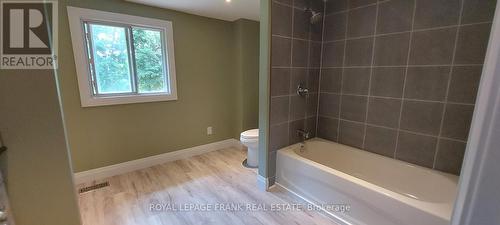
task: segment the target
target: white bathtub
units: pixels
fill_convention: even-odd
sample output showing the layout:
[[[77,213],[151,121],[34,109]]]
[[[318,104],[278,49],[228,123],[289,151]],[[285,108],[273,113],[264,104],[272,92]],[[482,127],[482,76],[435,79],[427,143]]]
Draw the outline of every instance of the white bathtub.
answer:
[[[277,183],[305,199],[320,206],[329,206],[333,204],[347,204],[351,207],[348,212],[340,212],[332,210],[327,212],[343,224],[370,225],[438,225],[449,224],[456,193],[458,176],[453,175],[410,164],[354,148],[321,139],[316,138],[306,142],[301,153],[301,144],[293,145],[279,150],[277,156]]]

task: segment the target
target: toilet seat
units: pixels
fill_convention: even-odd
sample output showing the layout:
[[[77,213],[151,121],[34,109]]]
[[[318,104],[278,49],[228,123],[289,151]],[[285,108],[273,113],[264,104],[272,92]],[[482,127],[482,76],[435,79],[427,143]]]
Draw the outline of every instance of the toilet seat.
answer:
[[[241,137],[239,138],[246,140],[254,140],[258,139],[259,134],[259,130],[257,129],[251,129],[253,130],[248,130],[241,133]]]

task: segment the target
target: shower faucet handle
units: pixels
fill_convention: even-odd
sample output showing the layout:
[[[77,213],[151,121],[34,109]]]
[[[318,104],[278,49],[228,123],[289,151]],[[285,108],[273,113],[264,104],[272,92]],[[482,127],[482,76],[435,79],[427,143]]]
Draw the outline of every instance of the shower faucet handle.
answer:
[[[302,84],[299,84],[297,88],[297,89],[296,93],[300,96],[304,96],[308,95],[309,91],[308,88],[302,87]]]
[[[7,147],[3,145],[5,144],[4,143],[1,132],[0,133],[0,154],[6,151],[7,151]]]
[[[305,140],[309,139],[310,135],[310,132],[307,131],[303,129],[297,129],[297,135],[303,138],[303,140]]]

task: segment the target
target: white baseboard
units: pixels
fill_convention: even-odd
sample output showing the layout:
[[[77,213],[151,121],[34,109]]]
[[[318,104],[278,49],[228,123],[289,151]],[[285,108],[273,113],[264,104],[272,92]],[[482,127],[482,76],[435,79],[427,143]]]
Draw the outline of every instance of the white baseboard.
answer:
[[[74,180],[76,184],[79,184],[91,181],[122,174],[129,172],[146,168],[156,165],[168,162],[186,158],[225,148],[234,147],[240,149],[242,148],[240,141],[235,139],[228,139],[221,141],[212,143],[175,151],[153,156],[117,164],[76,173],[74,175]]]
[[[258,189],[262,191],[268,191],[273,185],[270,186],[270,179],[268,178],[266,178],[260,175],[257,175],[257,181]]]

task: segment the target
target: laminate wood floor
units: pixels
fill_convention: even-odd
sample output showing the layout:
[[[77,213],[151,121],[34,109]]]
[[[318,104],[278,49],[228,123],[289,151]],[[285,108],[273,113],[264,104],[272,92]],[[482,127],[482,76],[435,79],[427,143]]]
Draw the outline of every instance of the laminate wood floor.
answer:
[[[245,156],[246,152],[238,149],[228,148],[192,157],[105,179],[79,185],[77,188],[108,180],[111,186],[78,195],[83,225],[134,225],[205,224],[226,224],[230,225],[245,224],[253,225],[286,224],[298,224],[302,225],[313,224],[337,224],[320,212],[298,209],[296,204],[306,204],[301,200],[297,198],[279,186],[275,187],[268,193],[257,189],[256,170],[243,167],[241,163]]]

